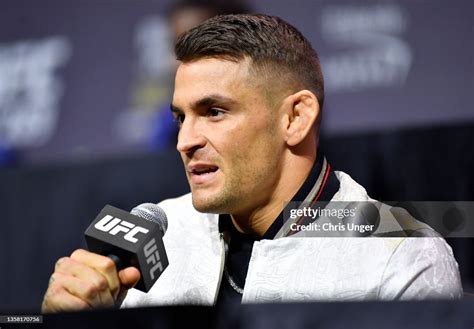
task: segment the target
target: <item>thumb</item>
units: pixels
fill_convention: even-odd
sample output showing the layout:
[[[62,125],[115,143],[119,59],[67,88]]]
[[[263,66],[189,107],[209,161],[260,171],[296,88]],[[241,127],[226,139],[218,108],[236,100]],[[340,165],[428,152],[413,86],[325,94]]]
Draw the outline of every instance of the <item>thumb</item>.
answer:
[[[118,276],[122,287],[126,289],[130,289],[134,287],[138,282],[140,279],[140,273],[138,269],[134,267],[128,267],[118,272]]]
[[[118,276],[121,284],[120,290],[117,292],[116,301],[116,306],[120,306],[127,295],[128,290],[134,287],[138,282],[140,278],[140,272],[134,267],[128,267],[118,272]]]

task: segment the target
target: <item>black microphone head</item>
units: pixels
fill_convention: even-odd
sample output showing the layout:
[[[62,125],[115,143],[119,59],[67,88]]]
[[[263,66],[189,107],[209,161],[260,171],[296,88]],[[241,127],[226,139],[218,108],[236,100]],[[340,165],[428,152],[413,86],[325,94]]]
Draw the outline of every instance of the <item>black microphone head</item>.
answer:
[[[159,227],[163,236],[167,230],[168,224],[167,217],[163,209],[157,205],[152,203],[144,203],[135,207],[131,210],[131,214],[156,223]]]

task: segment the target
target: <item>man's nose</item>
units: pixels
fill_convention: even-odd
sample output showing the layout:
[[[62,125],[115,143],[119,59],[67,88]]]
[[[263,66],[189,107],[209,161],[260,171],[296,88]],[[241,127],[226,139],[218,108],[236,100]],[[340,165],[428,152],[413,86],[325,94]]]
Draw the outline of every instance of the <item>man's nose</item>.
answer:
[[[178,135],[177,150],[181,153],[188,153],[193,152],[198,149],[204,147],[206,140],[202,133],[202,128],[199,124],[199,118],[185,118],[180,128]]]

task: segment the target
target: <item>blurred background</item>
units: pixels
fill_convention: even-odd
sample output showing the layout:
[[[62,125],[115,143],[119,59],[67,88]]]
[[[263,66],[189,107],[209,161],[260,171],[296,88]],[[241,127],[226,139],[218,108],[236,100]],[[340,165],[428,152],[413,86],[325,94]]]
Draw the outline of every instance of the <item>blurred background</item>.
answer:
[[[199,1],[147,0],[81,1],[47,0],[43,1],[3,0],[0,5],[0,284],[0,311],[38,310],[56,259],[84,246],[83,231],[106,203],[128,210],[142,202],[155,202],[185,193],[189,190],[178,154],[175,150],[176,130],[169,109],[176,65],[172,49],[177,35],[215,14],[257,12],[280,16],[298,28],[310,40],[320,57],[325,78],[326,95],[321,146],[333,167],[347,172],[366,188],[372,198],[388,201],[474,201],[474,111],[472,103],[474,84],[473,2],[468,0],[366,1],[349,0],[325,1],[297,0]],[[471,238],[449,238],[449,242],[458,261],[465,291],[474,292],[474,244]]]

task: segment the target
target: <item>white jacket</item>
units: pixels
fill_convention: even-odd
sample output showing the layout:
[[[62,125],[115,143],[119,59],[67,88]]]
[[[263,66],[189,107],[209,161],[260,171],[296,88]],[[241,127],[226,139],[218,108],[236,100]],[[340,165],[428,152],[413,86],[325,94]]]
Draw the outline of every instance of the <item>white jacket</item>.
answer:
[[[450,247],[442,238],[313,238],[293,236],[255,242],[253,248],[246,279],[242,303],[315,301],[403,300],[433,298],[460,298],[463,294],[458,268]],[[223,274],[225,255],[224,241],[218,229],[218,215],[199,213],[192,206],[191,193],[178,198],[166,200],[158,204],[165,210],[169,222],[164,241],[169,261],[168,267],[147,294],[135,289],[130,290],[121,307],[128,307],[179,304],[192,304],[211,305],[215,304]],[[371,200],[364,189],[345,173],[335,172],[340,182],[340,188],[331,201],[364,201]]]

